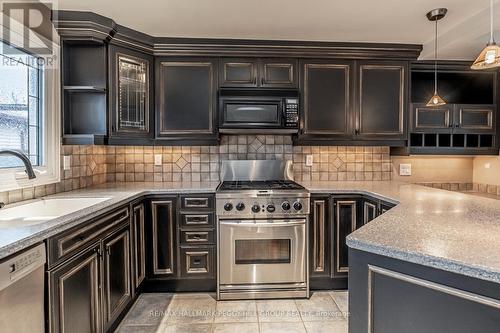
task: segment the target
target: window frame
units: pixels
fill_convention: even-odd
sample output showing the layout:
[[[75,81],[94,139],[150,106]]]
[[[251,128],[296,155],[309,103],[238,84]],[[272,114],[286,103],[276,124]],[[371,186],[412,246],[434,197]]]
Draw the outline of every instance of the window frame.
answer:
[[[43,58],[46,65],[50,61],[51,66],[44,66],[43,69],[39,69],[40,94],[39,98],[43,100],[39,105],[42,109],[40,112],[39,124],[42,143],[39,143],[39,148],[41,155],[40,166],[33,166],[36,175],[35,179],[29,180],[24,167],[6,168],[0,169],[0,192],[16,190],[28,187],[38,186],[56,183],[60,181],[61,139],[60,105],[61,101],[60,96],[60,56],[59,37],[54,29],[52,44],[52,55],[31,55],[37,58]],[[3,23],[4,16],[0,14],[0,29],[7,30],[7,34],[11,39],[3,42],[26,52],[18,45],[23,45],[24,33],[25,27],[20,23],[14,20],[10,19],[10,29],[7,29]],[[29,41],[40,46],[40,41]]]

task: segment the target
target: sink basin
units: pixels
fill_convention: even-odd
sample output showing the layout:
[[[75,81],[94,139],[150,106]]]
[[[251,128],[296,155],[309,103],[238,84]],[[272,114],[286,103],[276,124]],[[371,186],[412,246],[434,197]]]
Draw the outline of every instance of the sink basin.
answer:
[[[4,208],[0,210],[0,228],[5,228],[29,226],[43,223],[52,219],[69,214],[109,199],[108,197],[93,197],[89,198],[85,197],[75,197],[73,198],[54,198],[42,199],[11,207]]]

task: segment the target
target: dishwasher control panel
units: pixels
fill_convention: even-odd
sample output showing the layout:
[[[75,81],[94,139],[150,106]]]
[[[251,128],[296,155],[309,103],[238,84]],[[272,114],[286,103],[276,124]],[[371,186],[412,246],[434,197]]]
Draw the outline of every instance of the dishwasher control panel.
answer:
[[[28,250],[19,253],[6,259],[0,261],[0,290],[1,290],[37,269],[45,264],[46,260],[45,244],[42,243]]]

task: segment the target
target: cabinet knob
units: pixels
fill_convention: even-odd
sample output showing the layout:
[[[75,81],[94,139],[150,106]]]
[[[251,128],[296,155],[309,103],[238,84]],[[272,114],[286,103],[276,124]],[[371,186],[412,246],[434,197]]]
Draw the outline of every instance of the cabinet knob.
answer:
[[[359,129],[355,129],[355,135],[359,135],[360,134],[360,130]]]

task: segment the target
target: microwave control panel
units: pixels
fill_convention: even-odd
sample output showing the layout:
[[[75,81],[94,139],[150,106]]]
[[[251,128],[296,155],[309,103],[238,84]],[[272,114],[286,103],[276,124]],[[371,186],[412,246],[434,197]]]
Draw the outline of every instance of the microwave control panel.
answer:
[[[285,126],[295,128],[299,126],[299,104],[298,99],[291,99],[287,98],[286,100],[285,98]]]

